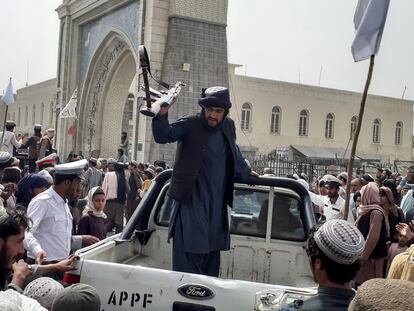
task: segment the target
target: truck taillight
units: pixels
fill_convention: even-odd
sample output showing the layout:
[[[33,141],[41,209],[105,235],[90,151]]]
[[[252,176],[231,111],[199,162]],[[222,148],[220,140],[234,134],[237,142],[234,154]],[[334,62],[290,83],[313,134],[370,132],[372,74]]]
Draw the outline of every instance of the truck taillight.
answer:
[[[64,274],[63,282],[70,285],[72,284],[79,283],[80,281],[80,275],[69,273],[71,272],[68,272]]]

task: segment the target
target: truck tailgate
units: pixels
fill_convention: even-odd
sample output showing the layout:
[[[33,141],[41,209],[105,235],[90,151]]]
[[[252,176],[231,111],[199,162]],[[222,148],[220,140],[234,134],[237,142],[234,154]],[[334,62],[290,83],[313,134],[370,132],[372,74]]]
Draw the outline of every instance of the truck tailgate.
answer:
[[[295,299],[304,299],[315,294],[316,290],[307,288],[296,288],[244,281],[226,280],[207,276],[175,272],[166,270],[89,260],[83,260],[81,271],[81,282],[95,286],[100,294],[102,302],[101,310],[158,310],[162,311],[171,310],[177,311],[184,310],[209,310],[232,311],[255,310],[261,291],[269,291],[282,294],[286,289],[290,294],[285,295],[283,301],[291,301]],[[262,310],[279,310],[275,308]]]

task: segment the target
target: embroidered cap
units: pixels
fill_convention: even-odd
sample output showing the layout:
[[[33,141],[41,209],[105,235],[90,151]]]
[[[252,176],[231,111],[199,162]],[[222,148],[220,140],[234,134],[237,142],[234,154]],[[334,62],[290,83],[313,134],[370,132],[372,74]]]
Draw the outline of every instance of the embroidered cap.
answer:
[[[360,257],[364,249],[365,241],[363,236],[357,227],[344,220],[334,219],[336,220],[330,220],[323,224],[314,235],[315,241],[324,254],[334,261],[338,263],[347,265],[352,264]]]
[[[64,288],[62,284],[49,277],[41,277],[34,280],[27,285],[23,293],[26,296],[36,300],[45,308],[49,310],[52,306],[53,301],[56,295]]]

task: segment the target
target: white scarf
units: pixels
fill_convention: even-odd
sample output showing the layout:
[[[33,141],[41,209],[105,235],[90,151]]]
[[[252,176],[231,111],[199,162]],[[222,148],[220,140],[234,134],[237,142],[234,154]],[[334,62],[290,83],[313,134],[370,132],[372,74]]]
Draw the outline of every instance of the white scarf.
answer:
[[[106,214],[102,211],[104,210],[98,211],[97,211],[94,205],[93,201],[93,197],[97,189],[100,189],[100,187],[94,187],[88,192],[87,201],[87,205],[83,212],[83,215],[88,215],[88,214],[105,219],[107,218]]]

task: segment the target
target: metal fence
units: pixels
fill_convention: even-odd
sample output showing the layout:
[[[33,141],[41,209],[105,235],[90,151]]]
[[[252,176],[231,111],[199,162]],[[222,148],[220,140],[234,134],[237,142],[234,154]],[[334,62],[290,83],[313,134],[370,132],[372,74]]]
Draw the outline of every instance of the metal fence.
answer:
[[[276,176],[285,176],[289,174],[295,174],[305,173],[311,181],[315,177],[322,176],[328,174],[337,174],[344,171],[347,171],[347,164],[343,161],[334,161],[324,164],[316,164],[308,162],[304,162],[292,161],[284,157],[282,157],[276,154],[272,154],[268,155],[257,155],[253,157],[247,157],[247,159],[250,163],[252,169],[261,174],[265,168],[270,168]],[[354,174],[363,174],[362,168],[355,168]]]

